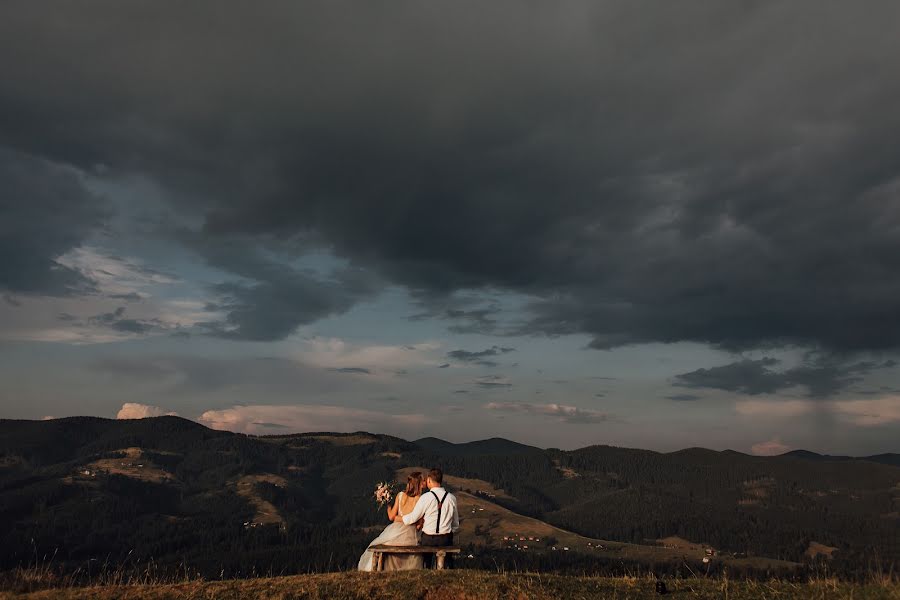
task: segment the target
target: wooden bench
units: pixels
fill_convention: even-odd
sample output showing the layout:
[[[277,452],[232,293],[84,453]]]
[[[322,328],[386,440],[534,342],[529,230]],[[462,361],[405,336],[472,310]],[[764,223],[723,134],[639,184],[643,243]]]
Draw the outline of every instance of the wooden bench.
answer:
[[[435,568],[441,570],[445,568],[445,559],[448,554],[457,554],[461,552],[461,548],[454,546],[407,546],[376,545],[369,548],[373,553],[373,571],[382,571],[384,564],[384,556],[387,554],[434,554],[436,558],[435,563]]]

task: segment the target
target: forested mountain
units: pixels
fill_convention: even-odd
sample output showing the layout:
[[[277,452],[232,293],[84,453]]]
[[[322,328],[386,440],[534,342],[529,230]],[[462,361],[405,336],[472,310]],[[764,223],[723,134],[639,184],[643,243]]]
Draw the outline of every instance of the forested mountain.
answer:
[[[423,450],[431,452],[441,456],[467,456],[490,455],[505,455],[538,454],[542,453],[541,449],[501,438],[496,438],[456,444],[442,440],[438,438],[429,437],[416,440],[413,443]]]
[[[176,416],[123,421],[83,417],[45,421],[0,421],[0,570],[47,560],[62,570],[95,570],[114,565],[139,565],[151,560],[162,569],[187,569],[210,577],[350,568],[385,519],[370,498],[375,481],[393,479],[402,468],[440,465],[467,497],[523,515],[587,538],[646,544],[672,536],[711,546],[723,555],[755,555],[802,562],[813,546],[832,553],[832,569],[868,570],[876,557],[884,569],[900,562],[900,471],[894,454],[861,459],[795,453],[769,458],[695,448],[669,453],[601,446],[569,451],[538,449],[499,438],[459,445],[432,438],[410,442],[384,435],[320,433],[259,437],[215,431]],[[459,541],[475,555],[554,569],[565,562],[552,552],[511,555],[497,534],[480,527]],[[611,563],[600,555],[573,557],[565,559],[582,571]]]

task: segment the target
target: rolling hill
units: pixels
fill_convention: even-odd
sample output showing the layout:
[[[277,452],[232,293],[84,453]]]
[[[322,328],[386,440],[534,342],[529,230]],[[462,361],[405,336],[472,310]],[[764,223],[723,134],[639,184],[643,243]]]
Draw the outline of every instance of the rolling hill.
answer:
[[[727,567],[745,573],[794,570],[820,551],[831,556],[829,568],[850,574],[870,568],[873,550],[887,569],[900,558],[900,469],[887,459],[826,458],[797,453],[767,458],[695,448],[669,454],[599,445],[572,451],[544,450],[498,438],[459,445],[432,438],[412,442],[367,432],[337,434],[325,432],[259,437],[216,431],[174,416],[130,421],[78,418],[43,421],[0,421],[0,518],[8,526],[0,530],[0,571],[49,560],[61,572],[95,574],[99,568],[137,568],[150,562],[162,571],[189,568],[207,577],[333,570],[353,567],[362,549],[386,521],[370,499],[374,482],[400,477],[411,468],[440,464],[460,499],[464,526],[459,541],[472,556],[470,566],[606,573],[642,566],[661,570]],[[709,549],[713,561],[701,563]]]

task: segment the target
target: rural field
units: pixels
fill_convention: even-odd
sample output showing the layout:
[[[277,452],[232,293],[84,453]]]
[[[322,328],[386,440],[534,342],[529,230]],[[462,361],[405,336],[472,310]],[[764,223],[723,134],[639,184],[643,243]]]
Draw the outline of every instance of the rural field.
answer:
[[[605,578],[516,573],[491,573],[480,571],[459,570],[442,572],[424,571],[371,574],[351,572],[208,582],[201,581],[160,585],[109,586],[42,590],[31,592],[0,592],[1,599],[123,600],[134,599],[162,600],[201,599],[232,600],[255,598],[286,600],[386,600],[396,598],[430,600],[493,600],[499,598],[526,600],[588,599],[599,598],[634,599],[657,598],[654,578]],[[668,597],[689,599],[809,599],[844,598],[858,600],[900,600],[900,585],[896,581],[855,584],[828,579],[797,583],[782,581],[761,582],[720,579],[667,580]]]

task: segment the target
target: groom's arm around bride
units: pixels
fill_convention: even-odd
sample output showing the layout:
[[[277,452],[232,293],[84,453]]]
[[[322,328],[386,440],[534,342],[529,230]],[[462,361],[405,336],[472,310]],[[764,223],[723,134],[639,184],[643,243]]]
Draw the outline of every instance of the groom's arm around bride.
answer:
[[[428,492],[422,494],[411,512],[403,517],[403,522],[408,525],[412,525],[424,516],[421,545],[428,546],[452,546],[454,534],[459,530],[459,516],[456,497],[444,489],[442,485],[443,475],[441,469],[430,469],[426,480]]]

